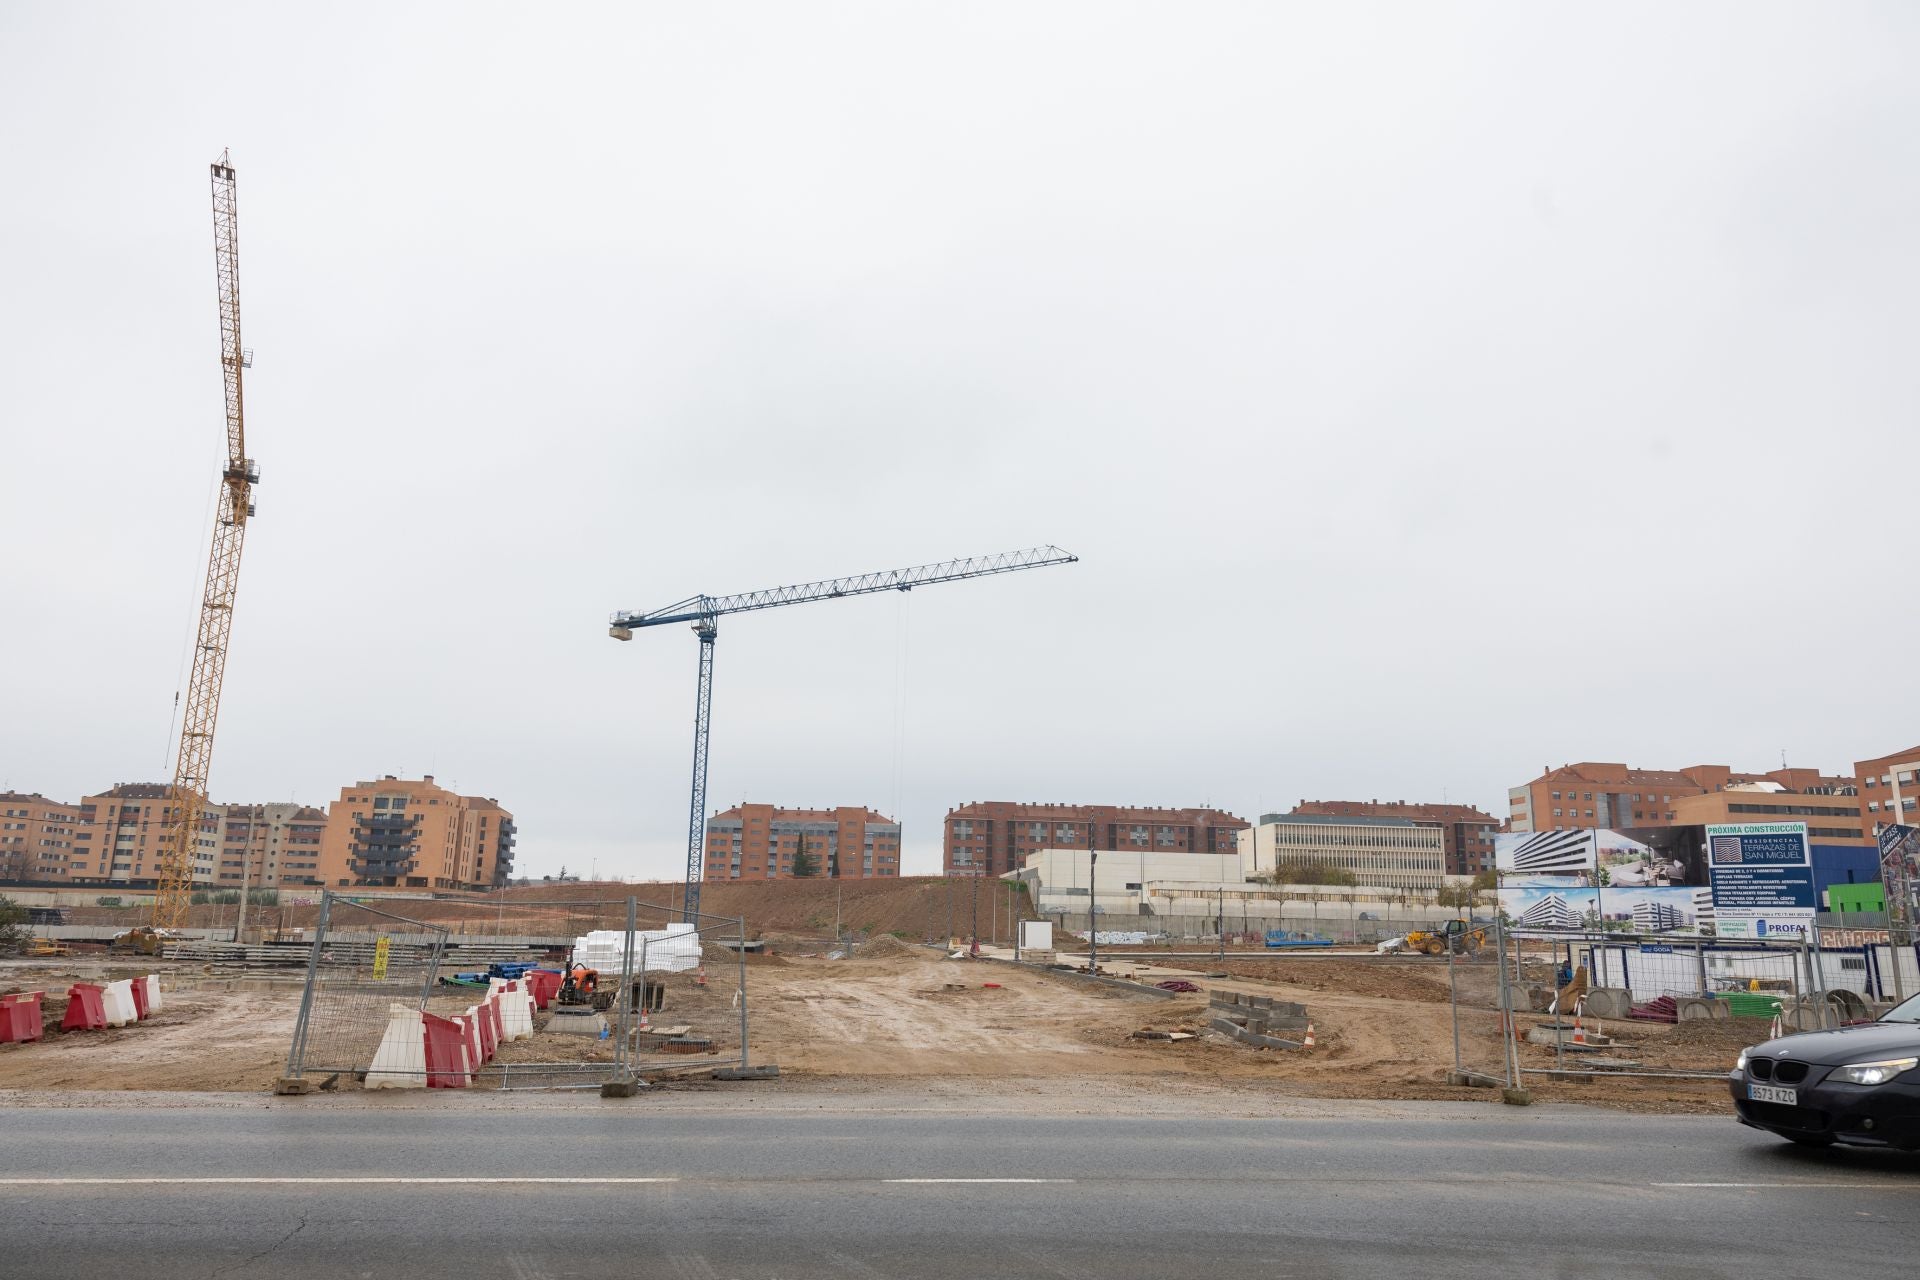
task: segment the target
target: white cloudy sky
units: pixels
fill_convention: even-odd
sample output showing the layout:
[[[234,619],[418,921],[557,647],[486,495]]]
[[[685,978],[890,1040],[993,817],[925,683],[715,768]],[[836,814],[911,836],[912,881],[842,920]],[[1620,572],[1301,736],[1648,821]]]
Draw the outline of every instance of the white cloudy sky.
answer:
[[[672,876],[682,861],[696,642],[678,629],[609,641],[610,610],[1052,542],[1084,557],[1075,567],[732,619],[720,634],[712,800],[874,804],[906,821],[909,871],[933,868],[945,809],[988,797],[1280,809],[1304,797],[1464,799],[1503,813],[1506,787],[1571,758],[1837,767],[1917,740],[1911,501],[1920,212],[1920,14],[1902,4],[1511,4],[132,5],[0,7],[0,534],[1,784],[61,796],[162,776],[222,444],[206,163],[230,146],[240,176],[250,449],[263,466],[215,762],[215,798],[326,800],[356,777],[430,772],[519,813],[523,871]]]

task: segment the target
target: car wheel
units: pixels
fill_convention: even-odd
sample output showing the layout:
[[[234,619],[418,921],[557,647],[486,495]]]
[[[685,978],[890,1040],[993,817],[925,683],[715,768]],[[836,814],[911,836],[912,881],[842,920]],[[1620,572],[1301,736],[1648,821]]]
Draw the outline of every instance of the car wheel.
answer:
[[[1780,1134],[1787,1140],[1798,1145],[1813,1147],[1829,1147],[1835,1144],[1835,1139],[1829,1136],[1819,1135]]]

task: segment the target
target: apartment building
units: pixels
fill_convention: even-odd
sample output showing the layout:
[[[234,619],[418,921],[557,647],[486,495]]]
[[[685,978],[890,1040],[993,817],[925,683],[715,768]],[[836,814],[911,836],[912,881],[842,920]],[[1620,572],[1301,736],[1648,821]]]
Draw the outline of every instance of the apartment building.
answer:
[[[387,775],[345,787],[329,808],[317,860],[318,882],[330,887],[406,887],[451,890],[485,889],[503,883],[511,868],[515,831],[511,814],[490,798],[462,796],[438,785],[431,774],[415,781]]]
[[[1351,873],[1358,885],[1404,890],[1436,890],[1445,886],[1447,874],[1443,830],[1398,817],[1265,814],[1256,825],[1237,834],[1237,844],[1246,876],[1278,877],[1278,883],[1287,883],[1287,867],[1304,863],[1338,868]]]
[[[1027,854],[1044,849],[1136,850],[1223,854],[1237,852],[1236,835],[1250,825],[1245,819],[1211,808],[1175,809],[1008,802],[973,802],[948,811],[943,828],[943,867],[948,875],[999,875],[1022,867]]]
[[[804,849],[812,861],[814,877],[847,879],[892,877],[900,875],[901,827],[898,822],[864,806],[842,806],[824,809],[789,809],[767,804],[743,803],[715,814],[706,824],[704,881],[781,879],[794,877],[795,857]]]
[[[1851,787],[1844,790],[1789,791],[1777,782],[1733,782],[1721,790],[1680,797],[1674,801],[1674,825],[1774,822],[1783,821],[1807,823],[1810,843],[1865,845],[1873,842],[1861,829],[1861,799]]]
[[[270,888],[282,885],[320,885],[319,861],[327,820],[325,811],[293,802],[226,805],[216,883],[221,888]]]
[[[1724,790],[1730,786],[1772,783],[1784,791],[1805,795],[1855,795],[1856,785],[1852,777],[1822,775],[1817,769],[1787,768],[1760,773],[1738,773],[1723,765],[1696,765],[1677,770],[1646,770],[1609,762],[1583,762],[1544,770],[1539,778],[1509,790],[1509,828],[1516,832],[1532,832],[1579,827],[1609,829],[1673,825],[1698,820],[1679,817],[1678,800]]]
[[[1370,801],[1301,801],[1291,812],[1295,815],[1386,817],[1405,818],[1420,826],[1437,827],[1442,833],[1446,872],[1450,875],[1472,876],[1494,869],[1494,838],[1502,820],[1468,805]]]
[[[1855,776],[1859,779],[1860,823],[1862,835],[1870,839],[1876,836],[1881,825],[1895,823],[1920,824],[1920,745],[1895,754],[1857,762]]]
[[[38,793],[0,792],[0,882],[55,882],[68,880],[80,815],[78,807],[51,800]]]
[[[84,797],[76,808],[79,822],[74,833],[74,849],[69,864],[69,881],[96,884],[152,883],[158,876],[166,842],[174,823],[175,805],[170,783],[122,783],[100,794]],[[225,806],[203,805],[192,847],[190,874],[194,885],[217,885]]]

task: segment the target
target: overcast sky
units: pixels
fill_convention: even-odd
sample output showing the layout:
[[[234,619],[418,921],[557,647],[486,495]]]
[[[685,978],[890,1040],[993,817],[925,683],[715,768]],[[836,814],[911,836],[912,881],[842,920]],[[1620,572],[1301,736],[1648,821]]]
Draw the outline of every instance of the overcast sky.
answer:
[[[1218,806],[1249,816],[1312,797],[1471,801],[1504,816],[1507,788],[1569,759],[1843,768],[1917,740],[1912,532],[1920,190],[1920,12],[1878,4],[1121,4],[516,5],[0,6],[1,785],[65,798],[170,773],[170,714],[194,620],[223,440],[207,164],[230,146],[239,177],[249,447],[265,473],[246,552],[213,775],[216,800],[327,802],[354,779],[424,772],[516,811],[522,872],[671,877],[683,866],[696,641],[680,627],[609,640],[610,611],[1054,542],[1079,565],[727,619],[718,640],[711,803],[870,804],[904,820],[909,873],[935,870],[944,811],[975,798]]]

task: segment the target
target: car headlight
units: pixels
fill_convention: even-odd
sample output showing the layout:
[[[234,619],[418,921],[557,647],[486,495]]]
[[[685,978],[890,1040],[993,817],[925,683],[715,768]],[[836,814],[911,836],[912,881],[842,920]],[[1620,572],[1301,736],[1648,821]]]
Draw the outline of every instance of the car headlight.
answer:
[[[1744,1072],[1747,1066],[1749,1051],[1746,1049],[1742,1049],[1737,1058],[1733,1068],[1734,1072]]]
[[[1865,1085],[1877,1085],[1885,1083],[1920,1064],[1920,1056],[1851,1064],[1838,1068],[1829,1078],[1835,1081]]]

